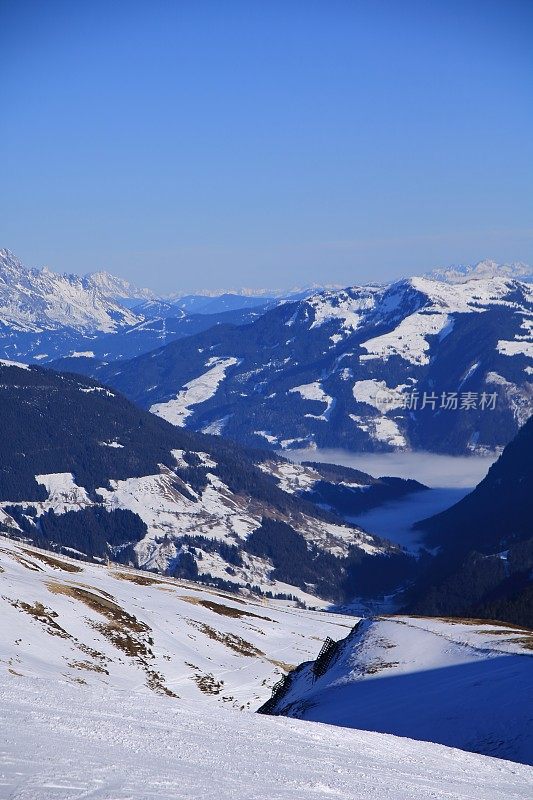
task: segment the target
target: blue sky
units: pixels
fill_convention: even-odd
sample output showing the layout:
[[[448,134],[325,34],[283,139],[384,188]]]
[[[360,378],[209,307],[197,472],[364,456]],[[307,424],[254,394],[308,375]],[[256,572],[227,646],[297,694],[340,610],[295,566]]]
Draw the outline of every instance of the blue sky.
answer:
[[[352,283],[388,279],[440,265],[471,262],[489,256],[501,261],[533,261],[533,47],[533,3],[528,0],[251,0],[111,2],[0,0],[0,245],[14,250],[26,263],[79,273],[104,268],[164,291],[218,286],[289,286],[314,282]]]

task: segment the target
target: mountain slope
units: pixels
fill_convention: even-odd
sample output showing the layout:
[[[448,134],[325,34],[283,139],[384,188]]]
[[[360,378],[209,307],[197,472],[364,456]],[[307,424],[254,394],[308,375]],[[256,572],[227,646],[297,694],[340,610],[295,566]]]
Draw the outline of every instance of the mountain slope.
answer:
[[[475,490],[449,509],[431,518],[417,523],[416,528],[425,532],[428,546],[440,548],[439,553],[411,590],[408,608],[414,612],[444,614],[465,614],[503,619],[533,627],[533,416],[505,449]]]
[[[270,713],[353,728],[358,728],[442,743],[450,746],[533,764],[533,681],[532,656],[533,631],[488,622],[417,619],[406,616],[363,621],[326,656],[304,665],[290,675],[285,690],[280,692]]]
[[[426,278],[414,278],[386,287],[359,287],[317,295],[299,302],[282,304],[245,327],[219,326],[127,362],[94,369],[94,374],[145,407],[175,423],[197,430],[213,430],[250,445],[278,449],[298,446],[341,447],[352,450],[387,450],[407,447],[454,453],[482,452],[505,446],[528,416],[531,408],[531,335],[532,295],[530,285],[501,277],[450,285]]]
[[[451,508],[432,518],[418,523],[418,527],[428,532],[430,544],[437,545],[457,544],[468,536],[470,545],[492,548],[521,539],[533,532],[532,512],[533,506],[533,415],[520,430],[514,439],[507,445],[499,458],[490,468],[486,476],[473,491]]]
[[[270,694],[271,688],[287,670],[317,653],[325,636],[344,636],[357,620],[347,616],[302,610],[252,596],[241,597],[185,582],[132,570],[115,564],[104,566],[76,561],[0,537],[2,644],[0,648],[0,670],[10,668],[24,680],[42,675],[44,652],[48,680],[82,684],[101,691],[108,687],[131,693],[139,686],[146,692],[203,703],[255,710]]]
[[[111,362],[116,360],[129,359],[161,347],[169,343],[206,330],[217,325],[228,324],[240,325],[252,322],[260,315],[261,311],[244,309],[223,312],[218,314],[181,314],[180,316],[150,315],[146,303],[134,308],[134,313],[146,316],[142,321],[112,333],[88,337],[78,337],[63,358],[53,359],[49,357],[44,363],[53,369],[78,371],[82,374],[93,374],[98,365],[98,361]],[[84,364],[79,361],[79,356],[71,356],[72,349],[82,354],[88,353],[90,358],[97,360]]]
[[[260,593],[294,595],[315,602],[314,596],[337,601],[357,596],[357,586],[346,581],[352,563],[373,574],[379,588],[380,560],[392,557],[411,561],[399,548],[375,538],[300,497],[284,491],[264,463],[265,454],[246,451],[216,437],[203,436],[180,429],[140,409],[115,392],[78,376],[0,362],[0,410],[6,431],[0,442],[0,527],[5,531],[40,545],[103,560],[110,555],[116,560],[237,590],[246,586]]]
[[[333,797],[349,800],[364,800],[373,795],[383,800],[527,800],[530,796],[531,769],[522,765],[455,751],[438,745],[361,731],[349,731],[292,720],[276,719],[222,709],[207,713],[191,703],[173,703],[165,698],[146,699],[142,694],[127,695],[116,691],[84,693],[83,688],[52,684],[44,678],[15,684],[12,676],[5,676],[0,685],[2,705],[6,713],[2,782],[10,798],[30,798],[34,800],[81,800],[86,797],[102,800],[166,800],[177,797],[193,800],[251,800],[329,800]]]
[[[0,796],[46,800],[94,798],[100,800],[166,800],[170,797],[248,800],[331,798],[364,800],[373,794],[383,800],[523,800],[530,795],[531,768],[420,741],[250,713],[268,695],[276,678],[301,659],[313,658],[326,635],[342,638],[353,624],[352,618],[285,607],[277,602],[243,598],[110,565],[84,564],[0,538],[0,702],[3,709]]]

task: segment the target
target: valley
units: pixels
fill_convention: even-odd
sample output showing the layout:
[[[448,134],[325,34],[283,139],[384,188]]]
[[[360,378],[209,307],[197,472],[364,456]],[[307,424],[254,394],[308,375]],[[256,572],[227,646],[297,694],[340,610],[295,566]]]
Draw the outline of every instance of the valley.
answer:
[[[375,475],[386,475],[405,479],[414,478],[429,487],[428,491],[412,493],[397,499],[386,500],[377,507],[358,514],[346,515],[347,520],[414,552],[424,545],[424,536],[412,527],[417,522],[446,510],[467,495],[485,475],[498,456],[450,456],[428,453],[351,453],[347,451],[328,449],[310,450],[292,450],[285,454],[297,463],[311,459],[315,461],[335,464],[365,471]]]
[[[10,253],[0,252],[0,274],[19,287],[13,296],[0,288],[4,319],[0,342],[0,408],[5,431],[0,441],[0,697],[4,721],[0,752],[0,798],[12,800],[160,800],[179,797],[341,798],[496,800],[528,796],[533,760],[531,724],[531,493],[530,286],[509,276],[460,281],[445,276],[407,279],[393,284],[255,297],[232,295],[161,298],[101,272],[83,278],[24,268]],[[475,405],[460,413],[402,408],[402,394],[453,389],[452,380],[474,398],[498,387],[493,410]]]

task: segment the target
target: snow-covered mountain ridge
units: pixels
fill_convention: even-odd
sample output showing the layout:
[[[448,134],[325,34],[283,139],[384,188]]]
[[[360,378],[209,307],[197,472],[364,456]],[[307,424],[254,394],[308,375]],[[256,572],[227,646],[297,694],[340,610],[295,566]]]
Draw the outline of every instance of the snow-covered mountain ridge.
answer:
[[[270,712],[297,718],[427,740],[533,765],[533,634],[530,630],[491,621],[405,617],[386,617],[362,621],[349,635],[316,661],[304,665],[292,673]]]

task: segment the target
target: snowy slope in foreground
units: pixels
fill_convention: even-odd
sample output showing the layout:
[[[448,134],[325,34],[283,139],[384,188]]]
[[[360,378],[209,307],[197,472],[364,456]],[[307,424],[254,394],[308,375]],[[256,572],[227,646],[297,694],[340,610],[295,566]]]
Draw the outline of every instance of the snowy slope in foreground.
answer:
[[[472,751],[533,764],[533,673],[532,632],[501,623],[492,624],[488,621],[462,621],[409,617],[385,617],[361,622],[348,637],[335,648],[330,661],[304,665],[293,675],[288,691],[278,701],[272,713],[343,726],[370,730],[439,743]]]
[[[97,691],[112,688],[144,694],[150,704],[154,693],[235,707],[255,709],[270,696],[271,688],[286,671],[317,654],[325,637],[343,638],[358,618],[312,611],[303,611],[281,603],[237,596],[115,565],[107,567],[73,560],[0,538],[0,675],[7,672],[20,687],[38,676],[64,684],[82,685]]]
[[[530,768],[432,744],[369,732],[349,731],[316,724],[235,711],[255,707],[270,694],[270,686],[288,666],[315,655],[326,635],[341,639],[356,621],[351,617],[299,610],[276,603],[242,598],[118,567],[84,564],[0,539],[0,706],[2,713],[0,744],[0,800],[216,800],[309,800],[315,798],[402,800],[509,800],[529,797]]]
[[[342,730],[293,720],[241,713],[217,707],[199,708],[188,702],[156,697],[147,704],[145,695],[106,689],[101,691],[33,678],[22,681],[4,672],[0,678],[1,705],[6,717],[0,741],[0,799],[8,800],[205,800],[368,800],[517,800],[530,797],[532,770],[528,767],[434,745],[375,733]]]

